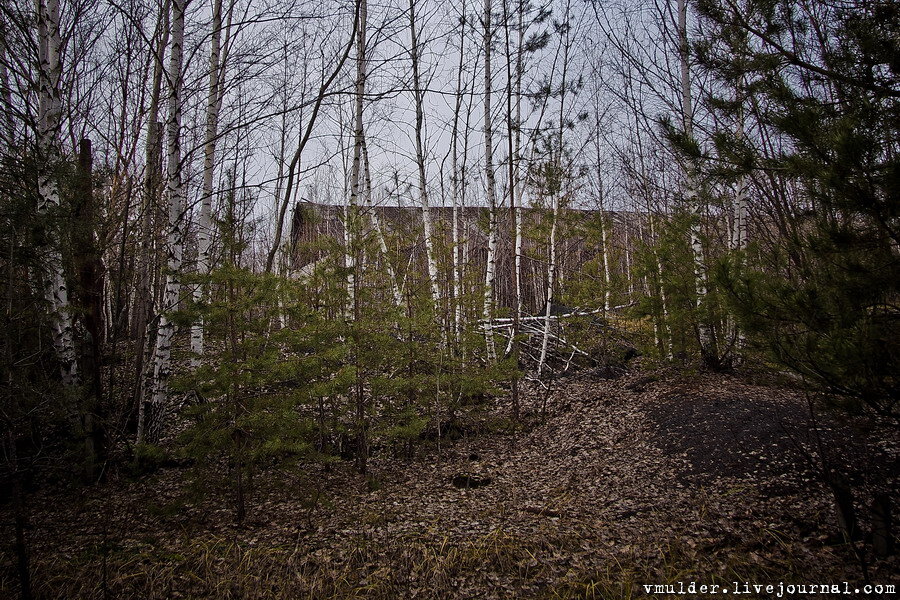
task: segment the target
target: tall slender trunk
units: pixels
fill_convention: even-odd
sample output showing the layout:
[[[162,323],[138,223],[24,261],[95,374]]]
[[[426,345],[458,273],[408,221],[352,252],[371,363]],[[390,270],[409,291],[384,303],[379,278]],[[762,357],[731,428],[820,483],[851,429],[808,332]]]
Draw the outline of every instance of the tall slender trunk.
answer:
[[[150,415],[145,416],[144,427],[138,431],[138,443],[147,440],[154,442],[158,439],[162,429],[168,391],[168,382],[171,372],[171,348],[175,327],[169,316],[169,312],[177,308],[181,287],[180,274],[183,251],[183,238],[184,188],[182,176],[181,136],[183,69],[183,48],[187,0],[172,0],[172,22],[171,45],[167,77],[169,86],[167,130],[167,170],[168,228],[166,245],[167,269],[165,288],[158,324],[149,385]]]
[[[602,279],[604,294],[603,307],[604,314],[610,310],[611,286],[609,251],[608,228],[606,223],[605,202],[605,191],[602,166],[603,162],[601,150],[601,121],[599,107],[595,104],[594,108],[596,125],[596,137],[594,141],[594,146],[596,157],[599,221],[603,275]]]
[[[510,335],[510,350],[514,363],[518,368],[519,358],[518,336],[520,329],[521,307],[521,226],[520,211],[517,204],[518,200],[518,132],[520,125],[518,121],[519,113],[514,116],[513,101],[515,96],[517,111],[519,107],[519,98],[515,95],[518,88],[514,89],[514,80],[520,85],[521,73],[518,69],[521,65],[521,11],[521,2],[519,8],[519,46],[517,50],[517,70],[514,79],[512,69],[512,58],[510,46],[508,0],[503,0],[507,85],[506,106],[508,165],[508,186],[510,198],[510,214],[512,226],[513,244],[513,314],[512,329]],[[511,394],[513,418],[517,422],[519,415],[519,392],[518,377],[513,377],[511,385]]]
[[[362,149],[365,186],[365,199],[367,208],[370,214],[373,225],[389,278],[392,293],[396,307],[400,309],[403,305],[403,298],[401,290],[399,286],[396,274],[390,259],[389,252],[380,219],[372,203],[372,189],[369,159],[367,145],[364,140]]]
[[[748,185],[746,176],[741,175],[736,184],[735,196],[732,206],[732,226],[730,244],[732,252],[741,252],[747,248],[747,193]],[[727,326],[729,339],[733,340],[735,350],[732,357],[732,362],[739,362],[741,358],[740,354],[745,344],[745,337],[737,323],[733,313],[729,312],[727,319]],[[735,134],[737,139],[741,140],[744,136],[744,118],[740,91],[738,91],[738,107],[737,126]]]
[[[702,204],[697,190],[696,165],[690,159],[686,167],[685,199],[694,216],[690,230],[690,241],[693,259],[695,283],[698,336],[701,352],[705,359],[711,358],[714,351],[711,346],[713,341],[706,311],[707,290],[706,273],[702,242]],[[679,53],[680,63],[683,126],[685,134],[689,137],[693,135],[693,111],[689,64],[689,47],[687,27],[687,0],[677,0]]]
[[[660,305],[660,319],[665,336],[664,344],[666,351],[666,358],[671,361],[673,358],[673,343],[669,320],[668,306],[663,276],[663,266],[658,246],[659,243],[653,216],[652,211],[649,215],[650,236],[654,247],[653,255],[656,261],[657,271],[657,283],[659,291]]]
[[[491,68],[491,54],[492,32],[491,17],[492,5],[491,0],[484,1],[483,29],[485,61],[484,128],[485,150],[486,191],[489,207],[489,226],[487,263],[486,267],[483,316],[485,320],[485,330],[488,360],[492,362],[496,360],[496,350],[494,336],[490,322],[493,317],[494,303],[494,287],[496,263],[497,233],[497,206],[495,184],[495,175],[493,167],[493,149],[491,103],[491,89],[492,85]]]
[[[80,143],[76,177],[73,219],[77,224],[72,228],[71,240],[74,263],[77,275],[75,302],[81,314],[85,333],[82,355],[83,374],[85,381],[81,411],[82,428],[84,443],[84,468],[83,475],[86,482],[92,483],[98,479],[100,464],[105,457],[105,436],[103,427],[101,363],[106,317],[103,311],[105,282],[101,253],[96,239],[97,209],[94,197],[92,172],[93,158],[90,139],[82,139]]]
[[[435,315],[439,316],[441,303],[437,264],[433,243],[433,228],[427,192],[427,183],[423,140],[424,118],[424,92],[422,88],[420,79],[418,37],[416,29],[415,10],[415,0],[409,0],[409,13],[411,46],[410,53],[412,65],[414,103],[415,107],[415,146],[418,177],[418,190],[424,229],[424,237],[430,284]]]
[[[362,150],[364,142],[364,126],[363,115],[366,78],[366,34],[367,4],[366,0],[361,0],[358,9],[358,25],[356,33],[356,76],[354,102],[354,135],[353,154],[350,178],[350,192],[345,226],[347,269],[348,308],[352,311],[356,305],[355,294],[355,284],[357,264],[355,253],[359,197],[362,187]]]
[[[513,155],[516,162],[516,182],[519,192],[517,196],[519,207],[515,212],[515,228],[514,261],[516,300],[515,313],[517,320],[521,319],[523,311],[522,278],[523,232],[522,209],[526,205],[522,202],[524,187],[519,180],[518,174],[519,162],[521,154],[521,137],[522,119],[521,115],[522,81],[524,70],[524,42],[525,30],[523,22],[524,18],[525,4],[523,0],[518,0],[517,27],[518,36],[516,56],[515,85],[515,124]]]
[[[564,133],[566,120],[565,105],[570,44],[569,29],[565,28],[561,42],[563,51],[560,91],[560,107],[558,127],[554,152],[552,156],[552,176],[556,181],[550,181],[552,197],[552,220],[549,244],[549,257],[544,328],[541,350],[538,367],[539,376],[545,364],[549,341],[551,324],[551,312],[557,269],[557,262],[556,241],[559,215],[560,199],[564,192],[565,180],[563,161],[564,147]],[[569,6],[567,2],[564,18],[568,19],[569,13]]]
[[[458,160],[459,153],[458,148],[459,120],[463,97],[464,50],[466,26],[466,19],[462,17],[460,25],[459,60],[457,68],[457,75],[456,92],[451,134],[451,188],[452,208],[453,286],[454,308],[454,332],[456,343],[460,343],[462,326],[462,283],[460,235],[459,208],[462,200],[461,193],[462,180]],[[462,0],[462,14],[466,15],[466,1]]]
[[[744,250],[747,245],[747,196],[748,184],[746,176],[740,175],[736,184],[735,196],[732,206],[732,226],[730,244],[732,250]],[[735,136],[738,141],[742,140],[744,136],[743,110],[739,109],[737,127],[735,132]]]
[[[362,166],[362,159],[364,140],[363,110],[367,68],[366,61],[366,36],[367,4],[366,0],[359,0],[359,25],[357,31],[357,64],[354,121],[354,147],[351,177],[351,186],[346,227],[348,239],[347,257],[352,261],[348,266],[348,289],[350,293],[350,308],[352,312],[354,345],[354,358],[356,365],[356,371],[354,389],[357,448],[356,453],[357,470],[364,475],[367,471],[367,431],[368,427],[366,405],[362,378],[360,374],[360,326],[359,321],[361,306],[356,288],[358,284],[359,252],[357,236],[359,227],[358,218],[358,200],[361,192]]]
[[[170,1],[166,0],[157,23],[156,44],[154,51],[154,66],[148,117],[142,204],[141,245],[142,260],[140,262],[133,326],[136,348],[134,405],[137,409],[137,432],[143,432],[145,423],[144,368],[146,358],[152,351],[152,347],[146,335],[148,323],[153,310],[153,297],[151,272],[154,218],[160,189],[161,149],[161,123],[157,121],[158,117],[164,70],[164,53],[168,43],[169,30],[168,19]]]
[[[36,0],[36,19],[38,31],[38,91],[37,142],[40,168],[38,174],[38,215],[46,216],[60,205],[60,194],[56,171],[60,160],[59,135],[62,102],[60,84],[62,71],[60,52],[60,17],[58,0]],[[80,378],[74,341],[73,320],[70,307],[68,284],[64,275],[62,253],[52,226],[48,224],[43,278],[44,296],[49,306],[53,344],[60,364],[62,382],[67,386],[79,385]]]
[[[17,142],[16,127],[16,122],[12,108],[13,104],[12,89],[10,85],[7,53],[8,51],[6,40],[8,35],[5,20],[0,15],[0,100],[6,108],[4,111],[4,145],[7,150],[11,150],[15,147]]]
[[[211,217],[216,149],[219,114],[223,98],[221,78],[224,70],[221,66],[221,40],[223,23],[222,12],[222,0],[214,0],[213,5],[211,45],[209,63],[209,86],[207,98],[204,149],[204,162],[200,212],[198,228],[197,272],[201,277],[208,275],[210,268],[210,255],[213,232]],[[198,368],[204,351],[204,324],[201,316],[192,326],[191,333],[192,368]],[[205,294],[205,284],[201,282],[193,291],[194,302],[201,302]]]
[[[544,318],[544,328],[538,367],[538,375],[540,375],[546,362],[549,343],[551,324],[551,315],[557,265],[556,264],[556,243],[559,205],[559,196],[554,192],[552,202],[552,221],[549,242],[549,255],[548,272],[546,294],[546,302]]]
[[[628,220],[627,211],[623,211],[624,246],[625,258],[625,276],[628,282],[628,289],[629,293],[628,302],[632,301],[634,297],[634,280],[632,276],[632,244],[629,219]]]
[[[609,312],[611,305],[611,282],[609,252],[608,228],[606,224],[606,215],[604,205],[604,193],[602,179],[599,183],[600,197],[600,228],[602,252],[604,298],[603,306],[604,313]]]

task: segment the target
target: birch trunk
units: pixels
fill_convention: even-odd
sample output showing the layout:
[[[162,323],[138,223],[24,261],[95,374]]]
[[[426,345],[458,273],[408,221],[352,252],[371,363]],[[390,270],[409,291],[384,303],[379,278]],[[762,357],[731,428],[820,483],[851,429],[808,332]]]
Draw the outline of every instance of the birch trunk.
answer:
[[[359,265],[358,246],[356,238],[358,227],[358,200],[361,189],[362,156],[364,141],[363,111],[366,77],[366,40],[367,4],[366,0],[359,0],[359,24],[357,34],[357,71],[355,97],[354,150],[351,177],[351,186],[346,229],[348,246],[347,255],[351,262],[348,266],[348,289],[350,295],[353,325],[353,334],[355,351],[354,356],[356,371],[354,390],[355,404],[356,433],[357,441],[356,448],[357,470],[365,476],[367,469],[367,428],[366,403],[360,369],[360,348],[359,331],[360,303],[356,287],[358,279],[356,271]]]
[[[551,324],[551,309],[553,298],[553,291],[555,283],[556,267],[556,241],[559,203],[558,194],[553,194],[552,220],[549,244],[549,258],[544,328],[538,367],[538,376],[540,376],[545,365],[549,343]]]
[[[554,187],[552,191],[552,220],[549,245],[549,256],[544,329],[540,356],[538,366],[539,377],[545,364],[550,335],[551,321],[551,310],[557,267],[556,239],[558,223],[560,198],[564,189],[563,161],[565,118],[565,106],[567,78],[567,72],[570,44],[569,29],[565,28],[564,38],[561,42],[563,46],[563,55],[560,91],[560,109],[555,158],[553,162],[553,169],[556,182],[550,182]],[[565,17],[569,15],[567,3]]]
[[[610,275],[608,229],[606,225],[605,200],[605,191],[603,179],[602,165],[601,144],[600,137],[601,133],[599,108],[595,105],[596,132],[597,136],[594,141],[595,147],[597,166],[598,198],[598,206],[600,214],[599,222],[601,241],[601,249],[603,273],[603,279],[604,299],[603,304],[604,316],[610,309],[610,301],[611,297],[610,284],[611,280]]]
[[[634,281],[632,277],[632,261],[631,236],[627,212],[623,212],[624,245],[625,255],[625,276],[629,284],[629,295],[628,302],[632,301],[634,297]]]
[[[601,214],[600,219],[600,227],[602,250],[604,297],[604,314],[610,310],[610,306],[611,292],[610,287],[611,283],[609,257],[609,252],[608,229],[606,226],[606,217],[603,205],[602,199],[600,210]]]
[[[362,149],[363,155],[363,162],[365,185],[365,199],[377,237],[390,282],[391,289],[396,308],[401,308],[403,305],[403,296],[397,280],[396,273],[390,260],[389,252],[380,219],[373,206],[372,199],[372,189],[369,159],[367,145],[364,140]]]
[[[702,244],[700,219],[702,211],[701,202],[697,192],[696,165],[689,161],[686,168],[686,183],[685,198],[695,217],[691,225],[690,238],[694,267],[698,336],[701,352],[706,359],[712,355],[712,339],[707,317],[704,313],[706,309],[707,289],[705,263]],[[693,112],[689,66],[689,52],[687,28],[687,0],[677,0],[680,67],[681,74],[682,112],[684,132],[689,137],[693,135]]]
[[[732,227],[730,244],[732,252],[740,252],[746,249],[747,241],[747,179],[742,174],[737,181],[734,201],[732,207]],[[737,362],[741,361],[740,353],[745,344],[745,336],[738,326],[733,314],[729,312],[727,319],[728,334],[730,339],[734,340],[735,353],[733,354],[732,361]],[[743,111],[739,109],[736,136],[739,141],[744,135]]]
[[[737,182],[735,197],[733,205],[733,223],[731,241],[731,246],[733,250],[745,250],[747,242],[747,176],[741,175]],[[744,116],[741,102],[742,100],[741,95],[739,90],[737,99],[739,107],[737,118],[737,124],[735,136],[738,141],[742,140],[745,136],[744,127]]]
[[[143,431],[145,423],[145,394],[144,369],[145,361],[152,352],[152,347],[146,335],[148,323],[153,310],[153,290],[151,282],[151,275],[153,236],[153,218],[159,194],[161,159],[160,132],[163,125],[157,121],[158,117],[164,67],[164,55],[168,42],[169,28],[168,24],[169,0],[165,1],[154,38],[158,42],[154,54],[154,67],[149,108],[147,136],[145,152],[145,169],[143,186],[142,249],[143,259],[140,266],[134,325],[135,337],[140,347],[137,353],[135,369],[135,391],[134,404],[137,408],[137,432]]]
[[[348,275],[347,280],[348,298],[349,302],[348,309],[352,311],[356,305],[355,288],[355,274],[357,263],[354,248],[356,244],[355,235],[357,226],[358,204],[361,189],[362,151],[364,140],[363,114],[366,77],[366,34],[367,4],[366,0],[361,0],[358,9],[359,13],[358,17],[359,23],[356,34],[357,44],[354,117],[354,141],[349,200],[346,214],[345,233],[346,255]]]
[[[516,164],[515,180],[519,191],[517,195],[518,205],[515,211],[515,228],[514,259],[516,303],[515,312],[517,319],[521,321],[523,310],[522,281],[522,260],[523,240],[522,209],[526,204],[522,201],[524,186],[520,185],[518,174],[519,158],[521,154],[521,128],[522,124],[521,115],[522,83],[524,68],[524,42],[525,30],[523,21],[524,17],[525,3],[521,0],[518,4],[517,25],[518,36],[516,58],[515,82],[516,87],[515,96],[515,128],[514,157]]]
[[[183,251],[183,234],[184,190],[182,176],[181,142],[183,43],[184,39],[186,0],[172,0],[172,37],[167,78],[169,86],[167,130],[167,169],[168,229],[166,245],[167,271],[164,295],[159,318],[149,386],[150,414],[145,417],[144,428],[138,430],[138,443],[147,440],[157,442],[162,429],[168,390],[168,381],[171,374],[171,348],[175,327],[168,314],[177,307],[181,289],[180,274]]]
[[[521,229],[520,212],[517,205],[518,197],[517,191],[518,175],[517,132],[519,128],[519,121],[513,122],[513,101],[514,95],[513,80],[521,80],[521,73],[517,71],[515,79],[512,72],[512,62],[509,31],[510,21],[508,11],[508,0],[503,0],[507,80],[508,84],[506,98],[508,163],[508,182],[510,205],[510,215],[513,226],[513,295],[513,323],[508,347],[514,363],[518,368],[519,360],[518,336],[520,329],[521,307],[520,253],[521,247]],[[511,384],[511,396],[514,422],[519,420],[519,394],[518,377],[513,377]],[[520,65],[522,49],[521,44],[521,22],[522,16],[520,3],[519,20],[519,46],[517,52],[517,66]],[[516,98],[517,108],[519,98]]]
[[[276,256],[280,248],[284,222],[290,198],[294,188],[294,172],[297,171],[299,176],[299,167],[301,155],[310,137],[327,91],[342,69],[354,45],[360,28],[360,20],[365,17],[363,0],[357,0],[350,38],[330,76],[321,84],[308,122],[288,167],[288,177],[280,207],[278,209],[274,239],[266,258],[265,273],[271,273]]]
[[[440,314],[440,291],[437,264],[433,244],[433,229],[427,192],[427,183],[423,139],[424,117],[424,92],[421,86],[419,66],[418,38],[416,29],[415,14],[415,0],[409,0],[409,10],[411,45],[410,55],[411,55],[415,109],[415,145],[418,176],[418,190],[423,219],[425,247],[432,298],[436,315]]]
[[[198,240],[197,273],[202,276],[208,275],[210,268],[210,252],[213,233],[211,219],[216,146],[219,114],[222,101],[221,68],[221,39],[223,22],[222,15],[222,0],[214,0],[213,8],[212,32],[209,65],[209,85],[206,112],[203,179],[202,185],[200,215],[198,226]],[[191,368],[198,368],[204,351],[204,323],[202,317],[192,325],[191,335]],[[198,303],[202,301],[205,295],[205,284],[201,283],[193,289],[193,300]]]
[[[38,93],[37,142],[40,165],[38,176],[38,215],[45,216],[60,205],[60,192],[55,170],[60,159],[59,146],[59,133],[61,114],[61,97],[60,82],[62,71],[60,59],[60,17],[58,0],[36,0],[36,19],[38,31]],[[55,235],[48,228],[45,272],[42,276],[45,300],[49,304],[53,344],[59,361],[63,384],[67,386],[79,385],[80,379],[74,341],[73,320],[70,308],[69,291],[63,270],[62,254]]]
[[[669,320],[667,300],[663,280],[663,266],[659,251],[654,248],[654,257],[656,261],[657,269],[657,281],[660,298],[660,305],[662,328],[665,334],[665,339],[664,343],[666,350],[666,356],[669,361],[673,360],[673,343]],[[654,242],[654,247],[658,246],[658,239],[654,239],[656,234],[652,211],[649,216],[650,235]]]
[[[462,330],[462,282],[460,237],[459,208],[462,198],[461,190],[462,182],[458,157],[459,153],[458,143],[460,111],[462,107],[463,93],[464,50],[466,27],[466,20],[462,19],[460,25],[459,58],[457,74],[456,92],[451,134],[451,188],[452,208],[453,286],[454,308],[454,333],[457,344],[460,342]],[[462,1],[462,14],[466,15],[466,1]]]
[[[493,317],[494,299],[494,286],[496,262],[497,230],[497,207],[495,185],[495,176],[493,168],[493,150],[491,108],[491,48],[492,36],[491,13],[492,8],[491,0],[484,0],[484,29],[483,34],[485,58],[484,134],[485,148],[486,191],[489,207],[489,222],[488,249],[485,282],[483,317],[488,324]],[[491,327],[487,326],[485,330],[488,360],[492,362],[496,360],[496,351],[493,331]]]

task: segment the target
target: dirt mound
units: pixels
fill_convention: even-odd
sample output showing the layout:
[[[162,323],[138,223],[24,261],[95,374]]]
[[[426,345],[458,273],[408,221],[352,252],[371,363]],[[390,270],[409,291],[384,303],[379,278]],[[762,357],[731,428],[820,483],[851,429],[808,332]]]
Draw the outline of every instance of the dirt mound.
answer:
[[[734,376],[706,374],[668,382],[664,390],[645,403],[644,410],[655,426],[654,441],[669,456],[684,459],[680,474],[687,483],[708,484],[722,477],[757,480],[773,495],[808,492],[811,482],[820,479],[825,464],[842,474],[857,486],[881,487],[891,484],[891,472],[897,473],[897,454],[890,446],[895,434],[873,435],[872,424],[862,417],[853,418],[826,410],[812,402],[800,391],[767,386],[751,385]]]

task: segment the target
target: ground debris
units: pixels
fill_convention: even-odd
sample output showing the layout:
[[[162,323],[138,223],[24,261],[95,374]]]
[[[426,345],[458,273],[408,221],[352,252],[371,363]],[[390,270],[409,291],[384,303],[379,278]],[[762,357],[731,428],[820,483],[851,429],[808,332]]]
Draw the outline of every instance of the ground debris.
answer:
[[[182,469],[164,469],[151,480],[113,483],[79,492],[45,491],[32,497],[32,556],[39,597],[96,597],[103,581],[111,597],[168,598],[176,591],[185,597],[308,598],[557,598],[641,596],[642,585],[690,577],[702,582],[857,581],[862,577],[854,552],[838,544],[830,497],[809,460],[815,449],[828,447],[857,486],[862,527],[869,527],[870,516],[864,510],[876,492],[898,495],[896,434],[863,426],[840,430],[826,418],[818,422],[816,437],[808,429],[806,397],[790,389],[752,384],[735,375],[634,372],[617,379],[572,376],[558,383],[548,401],[545,421],[540,420],[543,389],[523,389],[522,407],[531,426],[512,433],[481,433],[423,451],[415,460],[398,460],[386,454],[373,457],[369,469],[380,485],[372,489],[347,463],[302,465],[301,474],[290,478],[278,472],[258,475],[247,526],[236,528],[226,504],[228,490],[192,497]],[[896,556],[880,559],[867,556],[871,581],[889,582],[900,566]],[[14,577],[12,555],[3,553],[0,597]],[[496,410],[506,416],[509,407],[499,402]]]

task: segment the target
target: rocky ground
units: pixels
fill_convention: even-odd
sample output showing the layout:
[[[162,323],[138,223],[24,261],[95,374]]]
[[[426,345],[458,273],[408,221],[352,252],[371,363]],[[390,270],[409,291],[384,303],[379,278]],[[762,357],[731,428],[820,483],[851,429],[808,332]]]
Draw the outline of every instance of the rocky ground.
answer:
[[[34,578],[39,597],[78,598],[625,598],[646,596],[644,585],[697,582],[727,587],[735,581],[753,584],[863,582],[900,585],[898,557],[874,558],[870,539],[846,546],[835,524],[832,496],[821,477],[823,459],[852,482],[863,531],[871,529],[870,505],[877,491],[900,497],[897,430],[882,430],[864,419],[835,418],[811,413],[805,395],[789,388],[736,375],[644,370],[608,380],[587,372],[555,383],[542,420],[540,389],[529,390],[523,404],[530,411],[524,427],[514,433],[504,426],[509,407],[502,402],[486,414],[473,416],[461,439],[423,446],[413,459],[396,458],[386,451],[372,460],[371,476],[364,480],[346,463],[309,466],[298,473],[257,475],[248,523],[236,528],[226,496],[193,493],[186,469],[174,467],[125,485],[126,493],[106,493],[104,486],[77,492],[42,492],[31,497]],[[5,544],[0,575],[0,597],[12,596],[15,578],[10,547]],[[3,507],[3,535],[12,540],[11,520]],[[775,596],[751,592],[742,598]]]

